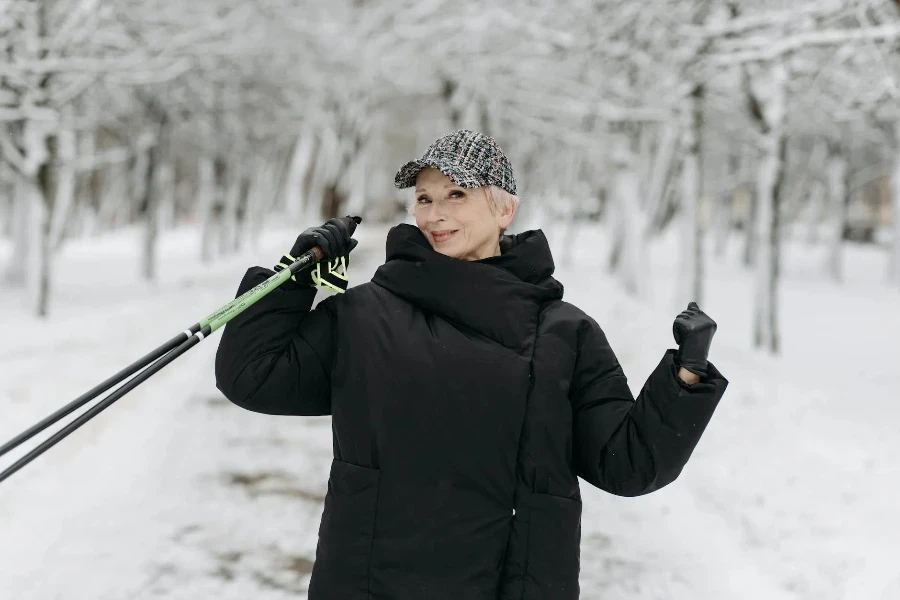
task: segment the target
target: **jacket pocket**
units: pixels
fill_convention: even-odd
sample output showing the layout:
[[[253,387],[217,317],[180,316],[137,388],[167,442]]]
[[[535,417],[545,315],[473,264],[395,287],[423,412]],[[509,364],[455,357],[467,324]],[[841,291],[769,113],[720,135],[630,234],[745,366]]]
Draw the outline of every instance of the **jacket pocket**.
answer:
[[[577,600],[579,596],[581,521],[581,501],[544,494],[533,494],[529,498],[527,508],[517,513],[513,519],[502,580],[500,599],[505,600]]]
[[[349,600],[362,600],[368,598],[368,575],[373,539],[380,474],[378,470],[333,460],[324,505],[315,560],[309,590],[309,600],[339,598]]]

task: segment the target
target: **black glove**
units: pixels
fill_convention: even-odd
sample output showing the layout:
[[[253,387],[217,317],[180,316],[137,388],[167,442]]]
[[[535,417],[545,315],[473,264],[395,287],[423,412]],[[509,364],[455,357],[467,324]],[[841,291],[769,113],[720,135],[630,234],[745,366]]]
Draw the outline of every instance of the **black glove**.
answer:
[[[675,356],[675,364],[701,377],[706,377],[708,364],[707,359],[713,336],[717,328],[716,322],[703,312],[695,302],[691,302],[686,309],[675,320],[673,326],[674,339],[679,346]]]
[[[361,221],[360,217],[346,217],[329,219],[323,226],[309,228],[298,236],[291,250],[291,255],[296,259],[316,245],[323,251],[323,260],[329,260],[344,256],[348,256],[358,243],[352,236],[357,226]]]
[[[321,226],[307,229],[298,236],[290,252],[283,256],[279,264],[274,267],[274,271],[281,271],[317,245],[323,253],[323,259],[312,270],[291,276],[292,280],[311,287],[320,286],[339,292],[346,290],[348,286],[347,271],[349,264],[349,255],[359,242],[351,237],[360,221],[360,217],[347,216],[342,218],[332,218]]]

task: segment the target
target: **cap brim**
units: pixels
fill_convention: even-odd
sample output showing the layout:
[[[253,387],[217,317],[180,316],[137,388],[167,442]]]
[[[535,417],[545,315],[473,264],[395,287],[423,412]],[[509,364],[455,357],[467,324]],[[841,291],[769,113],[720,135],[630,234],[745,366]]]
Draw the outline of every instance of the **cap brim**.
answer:
[[[442,172],[445,176],[458,185],[465,188],[478,187],[480,185],[473,185],[478,178],[463,172],[458,166],[450,167],[439,163],[435,161],[418,159],[407,163],[396,173],[394,183],[397,188],[402,189],[415,186],[417,177],[421,171],[429,167],[434,168]]]
[[[430,166],[420,160],[414,160],[408,162],[399,169],[395,176],[394,183],[397,188],[402,189],[414,186],[418,175],[423,169]]]

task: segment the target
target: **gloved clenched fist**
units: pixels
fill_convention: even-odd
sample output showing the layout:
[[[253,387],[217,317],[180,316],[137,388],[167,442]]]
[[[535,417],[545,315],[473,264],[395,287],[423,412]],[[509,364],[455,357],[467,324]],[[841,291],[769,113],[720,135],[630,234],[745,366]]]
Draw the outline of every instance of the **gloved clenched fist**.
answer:
[[[706,377],[708,363],[707,359],[713,336],[717,328],[717,324],[707,314],[703,312],[695,302],[691,302],[686,309],[675,320],[673,326],[673,332],[675,340],[679,347],[675,357],[676,365],[684,368],[701,377]]]
[[[347,270],[349,262],[349,255],[359,242],[351,237],[360,221],[361,217],[346,217],[330,219],[321,226],[307,229],[298,236],[290,252],[284,255],[278,265],[273,268],[277,272],[287,268],[304,254],[314,247],[318,247],[322,252],[322,259],[310,270],[290,276],[293,281],[312,287],[319,286],[338,292],[346,290],[348,286]]]
[[[348,256],[358,243],[352,236],[357,226],[361,221],[360,217],[346,217],[329,219],[323,226],[309,228],[299,235],[291,250],[291,255],[296,259],[317,245],[322,251],[324,260],[328,260],[343,256]]]

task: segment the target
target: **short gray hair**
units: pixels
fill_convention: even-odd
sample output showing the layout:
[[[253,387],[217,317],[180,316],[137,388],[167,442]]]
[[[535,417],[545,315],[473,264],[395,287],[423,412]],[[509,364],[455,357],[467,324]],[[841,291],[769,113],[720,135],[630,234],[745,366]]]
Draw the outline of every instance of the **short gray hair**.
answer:
[[[496,214],[502,210],[512,210],[516,209],[519,203],[519,196],[512,194],[500,187],[495,185],[486,186],[486,193],[491,211]]]

